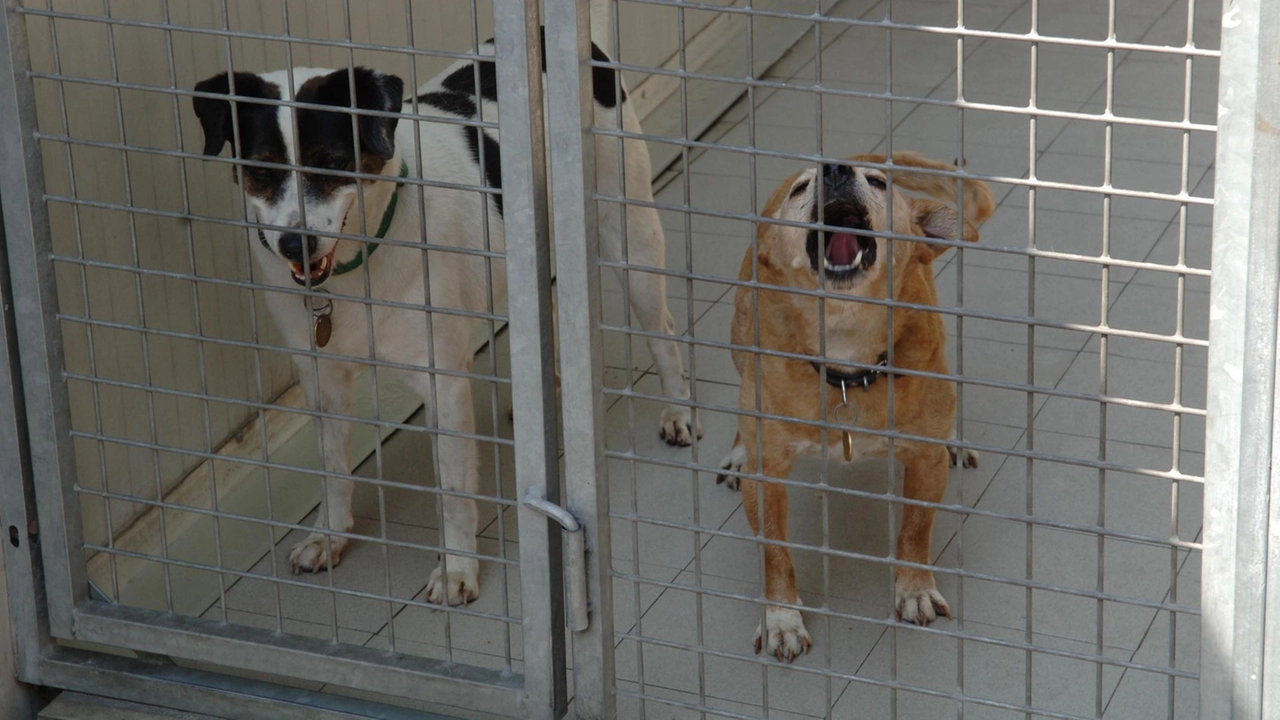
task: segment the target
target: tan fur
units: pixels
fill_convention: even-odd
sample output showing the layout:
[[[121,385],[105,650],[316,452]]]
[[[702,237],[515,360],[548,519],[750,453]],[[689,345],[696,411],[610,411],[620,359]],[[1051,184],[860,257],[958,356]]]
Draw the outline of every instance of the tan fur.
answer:
[[[874,365],[887,348],[890,311],[884,306],[858,302],[859,298],[888,298],[887,254],[893,253],[893,300],[920,305],[938,305],[932,261],[949,248],[924,242],[880,239],[878,260],[852,288],[827,291],[850,299],[825,299],[827,367],[855,372],[839,364],[841,360]],[[755,412],[758,367],[761,411],[800,420],[836,422],[832,410],[840,399],[840,390],[824,384],[810,362],[767,356],[739,349],[732,356],[741,377],[739,408]],[[731,341],[736,345],[819,356],[819,299],[784,291],[743,287],[737,291]],[[958,179],[893,168],[893,199],[876,190],[877,200],[866,203],[871,229],[886,232],[891,211],[894,233],[954,239],[957,222],[956,204]],[[807,425],[741,416],[734,452],[743,457],[742,472],[786,479],[799,452],[821,447],[821,429]],[[783,288],[818,289],[819,280],[803,250],[807,229],[762,222],[758,224],[758,255],[749,251],[742,264],[739,278]],[[952,437],[956,395],[952,382],[930,378],[897,375],[893,380],[894,431],[946,441]],[[900,307],[892,309],[893,367],[947,375],[945,324],[938,313]],[[899,440],[894,443],[895,454],[905,467],[904,496],[934,503],[941,501],[948,479],[948,448],[943,444]],[[775,540],[787,540],[788,513],[786,486],[742,479],[744,506],[754,532]],[[939,612],[950,615],[927,569],[897,568],[895,608],[902,619],[926,625]],[[934,510],[904,504],[896,558],[927,566]],[[774,602],[798,603],[793,562],[788,549],[766,545],[766,597]],[[858,427],[887,430],[889,381],[884,375],[866,389],[848,388],[848,401],[858,409]],[[807,174],[813,183],[821,182],[821,171],[810,170],[792,176],[775,190],[762,214],[777,219],[804,220],[803,198],[790,195]],[[985,182],[965,181],[962,239],[977,242],[977,227],[990,216],[995,203]],[[792,637],[772,625],[756,642],[787,661],[808,648],[811,641],[802,626]],[[860,456],[883,456],[889,451],[886,438],[855,434],[855,446]],[[894,165],[955,172],[955,166],[928,160],[914,153],[895,154]],[[828,431],[829,457],[841,457],[841,432]],[[883,155],[857,155],[851,161],[885,163]],[[880,171],[856,167],[859,179]],[[821,394],[825,386],[828,411],[823,418]],[[756,458],[759,427],[761,456]],[[758,315],[759,338],[754,337]]]

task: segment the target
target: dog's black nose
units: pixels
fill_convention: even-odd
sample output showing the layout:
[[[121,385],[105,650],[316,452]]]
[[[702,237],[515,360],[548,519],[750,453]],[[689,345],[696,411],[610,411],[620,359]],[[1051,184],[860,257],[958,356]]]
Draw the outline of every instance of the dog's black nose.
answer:
[[[845,165],[829,164],[825,164],[823,170],[823,175],[825,188],[829,192],[841,190],[853,180],[854,176],[854,169]]]
[[[314,236],[305,236],[305,254],[304,250],[304,237],[297,233],[285,233],[279,238],[278,245],[280,254],[293,263],[303,264],[315,259],[318,246],[318,239]]]

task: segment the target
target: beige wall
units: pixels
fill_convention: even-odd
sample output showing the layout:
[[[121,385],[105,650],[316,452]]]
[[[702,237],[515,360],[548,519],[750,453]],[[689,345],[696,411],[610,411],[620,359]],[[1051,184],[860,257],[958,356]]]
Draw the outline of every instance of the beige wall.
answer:
[[[145,89],[118,89],[77,82],[36,81],[40,131],[51,135],[151,149],[200,151],[201,139],[189,99],[144,88],[190,88],[200,79],[226,69],[229,52],[237,69],[259,71],[294,65],[342,67],[349,61],[346,49],[306,44],[305,39],[344,39],[346,26],[342,0],[232,0],[208,0],[110,0],[110,11],[115,18],[157,23],[168,13],[170,26],[221,29],[260,34],[283,35],[286,10],[293,43],[148,28],[56,19],[57,64],[47,18],[29,17],[32,65],[37,72],[128,83]],[[125,329],[94,327],[69,321],[63,327],[69,372],[232,399],[272,400],[295,381],[286,355]],[[59,262],[57,275],[60,309],[66,315],[240,342],[278,342],[259,301],[255,327],[252,293],[236,287]],[[251,279],[244,230],[220,224],[54,202],[49,204],[56,255],[185,276],[242,281]],[[217,218],[244,217],[227,165],[49,141],[44,146],[47,192],[84,201]],[[257,412],[249,408],[112,386],[70,382],[74,428],[78,430],[199,452],[214,450]],[[77,440],[76,457],[81,484],[129,496],[154,498],[174,487],[203,458],[119,444]],[[678,19],[671,8],[623,4],[622,60],[641,65],[661,65],[678,50]],[[467,51],[473,43],[471,0],[413,0],[413,44],[434,50]],[[395,46],[409,44],[404,0],[351,0],[351,36],[358,42]],[[412,80],[411,63],[421,84],[452,61],[442,58],[358,50],[353,59]],[[85,538],[91,543],[104,543],[108,520],[101,501],[85,497]],[[117,536],[145,507],[113,500],[109,520]],[[51,0],[55,11],[102,16],[102,0]],[[491,35],[491,3],[479,0],[475,21],[481,41]],[[708,14],[688,12],[684,32],[691,38],[712,18]],[[28,7],[45,8],[48,0],[25,0]]]

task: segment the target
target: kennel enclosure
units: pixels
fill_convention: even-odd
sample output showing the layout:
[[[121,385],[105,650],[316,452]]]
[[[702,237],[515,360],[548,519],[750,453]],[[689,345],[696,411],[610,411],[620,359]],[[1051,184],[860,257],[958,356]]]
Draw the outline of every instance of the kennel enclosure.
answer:
[[[727,0],[373,1],[5,0],[0,64],[0,189],[5,251],[0,266],[0,501],[15,661],[24,682],[235,718],[472,717],[836,717],[1263,718],[1276,713],[1274,606],[1277,356],[1280,294],[1280,8],[1263,0],[1112,0],[1079,4],[1044,0]],[[395,375],[441,376],[441,369],[368,358],[352,414],[338,417],[308,403],[290,356],[325,362],[324,348],[286,348],[263,309],[264,285],[247,251],[260,228],[232,181],[255,162],[200,154],[194,82],[217,72],[368,65],[402,76],[408,94],[453,62],[469,62],[477,96],[491,66],[501,117],[424,119],[411,98],[397,119],[501,136],[501,186],[480,176],[455,188],[503,203],[505,246],[471,253],[493,278],[505,274],[509,300],[478,313],[472,381],[481,454],[481,599],[457,608],[430,604],[423,589],[443,547],[438,423]],[[764,618],[760,539],[750,531],[738,496],[715,483],[741,415],[771,421],[768,409],[739,410],[731,350],[770,354],[729,341],[734,292],[793,292],[737,277],[770,193],[790,173],[859,153],[905,150],[960,164],[950,176],[990,183],[998,204],[977,245],[945,240],[934,270],[958,400],[955,447],[980,453],[978,468],[956,468],[937,511],[932,569],[957,618],[916,629],[890,618],[897,519],[906,500],[895,464],[806,461],[787,478],[756,477],[791,491],[791,539],[813,650],[790,665],[753,652],[751,633]],[[667,447],[654,430],[665,403],[642,329],[628,307],[631,276],[662,275],[691,390],[686,400],[705,433],[690,449]],[[286,554],[323,510],[322,420],[350,423],[356,519],[342,563],[325,574],[292,575]],[[667,241],[663,268],[600,256],[597,218],[636,206],[658,211]],[[653,202],[601,189],[596,143],[646,142],[654,176]],[[627,86],[642,132],[596,121],[591,82],[601,74]],[[457,312],[429,298],[404,308],[368,292],[342,301],[430,317]],[[455,252],[425,222],[421,255]],[[422,179],[407,178],[400,200],[425,208]],[[913,308],[892,298],[869,299],[891,313]],[[844,426],[831,416],[817,424],[834,438]],[[889,423],[887,442],[915,440]],[[792,354],[838,360],[816,346]],[[497,57],[478,53],[492,34]]]

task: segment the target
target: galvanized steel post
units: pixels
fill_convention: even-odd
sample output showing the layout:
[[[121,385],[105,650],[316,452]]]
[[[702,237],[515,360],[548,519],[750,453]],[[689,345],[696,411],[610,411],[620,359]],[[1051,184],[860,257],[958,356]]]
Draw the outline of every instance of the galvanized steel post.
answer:
[[[3,202],[7,252],[14,300],[14,316],[17,335],[25,340],[18,349],[29,428],[30,450],[41,526],[51,530],[41,538],[46,594],[51,598],[49,620],[54,636],[72,637],[72,606],[86,598],[88,586],[81,551],[83,545],[78,500],[74,492],[76,478],[70,440],[70,412],[63,372],[62,335],[58,320],[52,249],[39,144],[35,138],[36,104],[29,72],[29,56],[25,21],[19,14],[20,0],[6,0],[4,13],[0,15],[0,35],[6,42],[6,51],[0,54],[0,158],[0,198]]]
[[[547,222],[546,160],[542,110],[539,10],[536,0],[496,0],[494,4],[498,95],[499,99],[505,234],[509,296],[517,493],[520,498],[535,497],[556,502],[560,500],[551,290],[551,261]],[[553,720],[563,715],[567,704],[561,527],[533,509],[522,504],[519,511],[525,688],[523,715],[527,720]]]
[[[591,3],[587,0],[546,0],[547,89],[553,211],[552,224],[555,230],[562,387],[561,392],[565,447],[566,507],[582,522],[587,548],[587,589],[591,606],[589,628],[573,635],[575,710],[579,719],[604,720],[614,717],[614,639],[608,487],[602,432],[605,417],[602,394],[603,372],[597,230],[595,206],[594,107],[591,86]]]
[[[1276,717],[1280,710],[1280,671],[1268,667],[1280,659],[1280,581],[1270,582],[1280,571],[1280,425],[1275,422],[1277,378],[1277,310],[1280,291],[1280,42],[1280,5],[1270,0],[1236,0],[1224,6],[1219,89],[1219,114],[1213,239],[1206,439],[1201,649],[1201,717],[1244,720]]]

